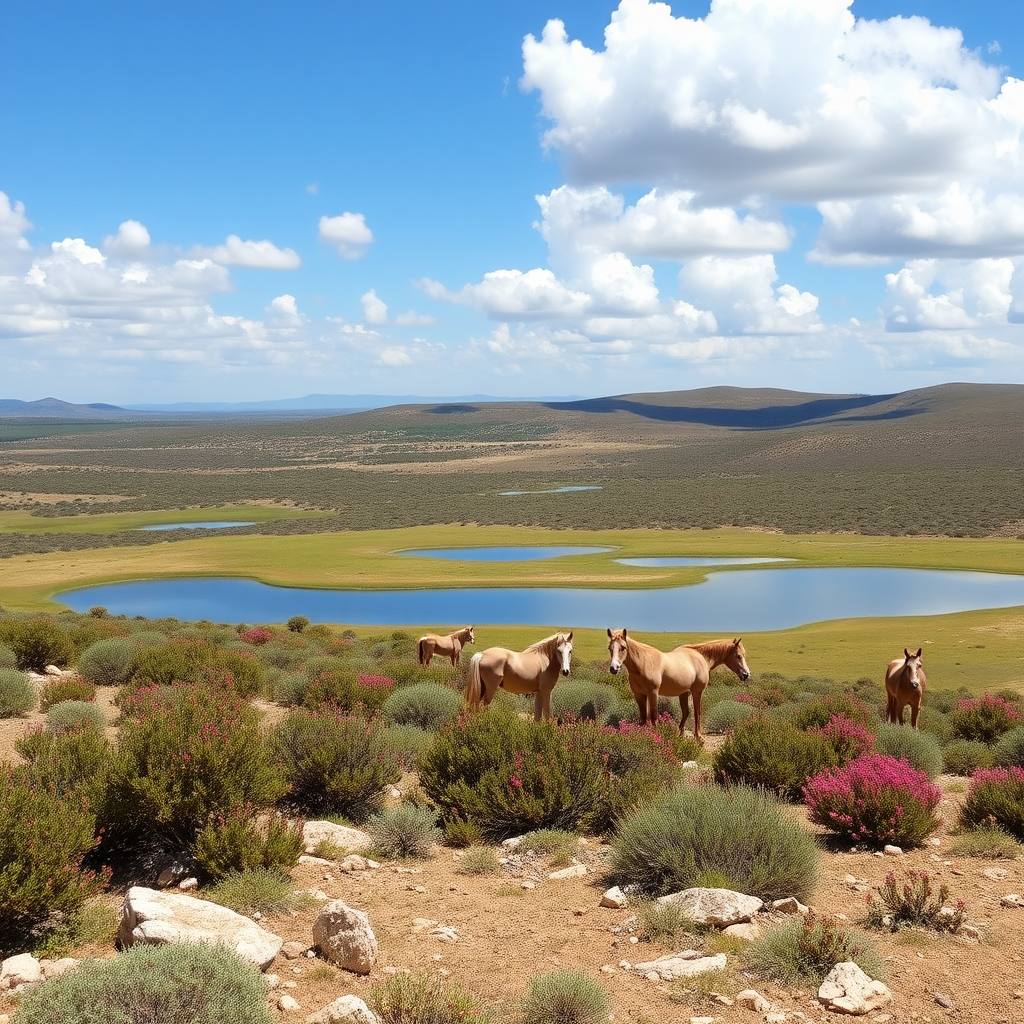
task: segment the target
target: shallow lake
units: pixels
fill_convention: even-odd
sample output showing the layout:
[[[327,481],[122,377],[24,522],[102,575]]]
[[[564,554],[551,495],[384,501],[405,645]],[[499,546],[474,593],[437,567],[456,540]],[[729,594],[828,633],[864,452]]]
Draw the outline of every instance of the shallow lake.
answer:
[[[604,553],[614,549],[605,547],[565,546],[531,547],[519,547],[509,546],[454,549],[428,549],[399,551],[398,555],[461,561],[510,562],[545,560],[575,555],[583,555]]]
[[[547,494],[577,492],[601,490],[602,486],[592,485],[572,485],[555,488],[536,490],[515,490],[499,492],[499,496],[517,496],[533,494]]]
[[[626,627],[639,630],[738,635],[745,632],[786,629],[811,622],[843,618],[931,615],[970,610],[1024,605],[1024,576],[959,571],[880,568],[782,568],[714,573],[695,586],[650,590],[492,588],[398,591],[352,591],[274,587],[244,579],[186,579],[131,582],[68,591],[56,597],[78,612],[100,604],[112,613],[222,622],[281,622],[300,613],[315,621],[362,625],[515,624],[560,627]]]
[[[181,529],[220,529],[232,527],[241,527],[255,525],[255,521],[208,521],[204,522],[194,522],[151,525],[137,528],[142,531],[163,531]]]

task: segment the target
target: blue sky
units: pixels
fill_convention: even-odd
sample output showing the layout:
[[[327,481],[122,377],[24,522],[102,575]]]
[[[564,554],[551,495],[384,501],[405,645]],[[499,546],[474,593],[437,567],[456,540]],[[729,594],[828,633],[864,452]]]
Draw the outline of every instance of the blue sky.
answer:
[[[976,4],[913,0],[739,0],[661,5],[638,0],[347,3],[101,2],[4,0],[0,19],[0,397],[114,402],[245,401],[324,393],[531,396],[609,394],[730,384],[831,392],[887,392],[955,380],[1024,382],[1024,41],[1019,0]]]

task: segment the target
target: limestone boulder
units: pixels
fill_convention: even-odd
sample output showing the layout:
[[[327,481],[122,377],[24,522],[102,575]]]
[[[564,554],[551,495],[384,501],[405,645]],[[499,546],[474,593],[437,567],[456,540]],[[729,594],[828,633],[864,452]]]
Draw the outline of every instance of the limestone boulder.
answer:
[[[350,907],[341,900],[334,900],[324,905],[314,921],[312,930],[314,943],[326,959],[340,967],[361,974],[369,973],[379,953],[379,946],[366,913]]]
[[[763,900],[730,890],[718,888],[691,888],[659,898],[658,903],[675,905],[685,918],[697,924],[708,925],[724,928],[731,925],[749,922],[763,907]]]
[[[854,962],[844,962],[836,965],[825,978],[818,990],[818,998],[828,1011],[853,1015],[864,1015],[885,1006],[893,1000],[892,992],[882,982],[872,979]]]
[[[196,943],[216,943],[230,948],[262,971],[275,959],[283,944],[282,938],[262,928],[253,921],[222,906],[184,894],[134,886],[129,889],[122,904],[118,938],[124,948],[135,944]]]
[[[42,967],[39,961],[29,953],[25,953],[5,958],[0,965],[0,990],[14,990],[22,986],[32,985],[42,981],[44,977]]]
[[[329,843],[341,849],[354,853],[365,849],[371,845],[371,837],[363,831],[326,821],[306,821],[303,827],[303,837],[307,853],[312,853],[321,842]]]
[[[724,970],[727,963],[725,953],[720,953],[713,956],[704,956],[695,950],[687,950],[678,953],[670,954],[653,961],[634,964],[631,969],[636,973],[651,980],[669,982],[682,978],[692,977],[705,972]]]
[[[344,995],[306,1018],[306,1024],[378,1024],[378,1019],[360,997],[353,995]]]

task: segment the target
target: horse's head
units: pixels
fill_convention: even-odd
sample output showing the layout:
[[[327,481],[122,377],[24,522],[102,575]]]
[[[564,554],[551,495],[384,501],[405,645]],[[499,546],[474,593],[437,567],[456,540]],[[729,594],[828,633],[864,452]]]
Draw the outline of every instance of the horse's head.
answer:
[[[905,647],[904,652],[905,660],[903,669],[907,677],[909,684],[913,690],[920,690],[923,679],[922,666],[922,647],[915,654],[911,654]]]
[[[466,643],[475,643],[474,627],[472,625],[468,627],[468,632],[466,638]]]
[[[567,677],[570,673],[571,663],[571,657],[573,646],[572,642],[573,634],[571,631],[567,635],[559,633],[555,638],[555,651],[559,662],[561,674]]]
[[[609,670],[613,675],[617,675],[624,663],[627,652],[627,629],[613,632],[610,628],[606,631],[610,639],[608,647],[610,659]]]
[[[746,681],[750,676],[750,671],[745,658],[745,652],[740,638],[736,638],[733,642],[726,659],[725,663],[729,669],[733,671],[741,681]]]

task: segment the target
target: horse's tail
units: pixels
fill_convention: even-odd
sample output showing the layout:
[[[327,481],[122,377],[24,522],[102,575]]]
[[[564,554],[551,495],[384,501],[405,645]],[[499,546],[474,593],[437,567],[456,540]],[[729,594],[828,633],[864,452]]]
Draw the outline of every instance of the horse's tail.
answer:
[[[475,653],[470,661],[465,688],[465,705],[469,708],[475,710],[479,708],[482,695],[482,687],[480,671],[480,663],[482,659],[482,653]]]
[[[425,664],[425,653],[426,637],[421,637],[418,642],[418,657],[419,665],[422,666]]]

